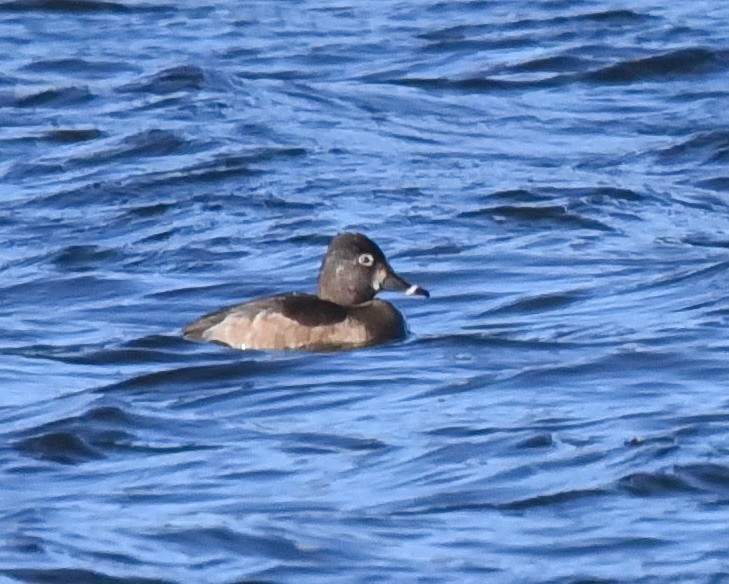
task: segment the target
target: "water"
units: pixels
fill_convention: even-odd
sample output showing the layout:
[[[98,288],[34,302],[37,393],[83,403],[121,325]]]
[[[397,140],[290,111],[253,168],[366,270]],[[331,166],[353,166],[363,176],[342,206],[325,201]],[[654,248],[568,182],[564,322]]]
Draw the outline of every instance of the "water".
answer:
[[[477,2],[334,2],[162,3],[41,0],[0,2],[0,274],[0,433],[0,579],[4,582],[144,583],[159,582],[729,582],[729,411],[727,351],[729,249],[729,74],[729,7],[723,2]],[[403,343],[330,354],[239,352],[180,339],[182,324],[214,308],[263,294],[311,289],[329,236],[343,229],[359,229],[377,240],[401,274],[432,291],[431,300],[388,295],[406,316],[413,334]]]

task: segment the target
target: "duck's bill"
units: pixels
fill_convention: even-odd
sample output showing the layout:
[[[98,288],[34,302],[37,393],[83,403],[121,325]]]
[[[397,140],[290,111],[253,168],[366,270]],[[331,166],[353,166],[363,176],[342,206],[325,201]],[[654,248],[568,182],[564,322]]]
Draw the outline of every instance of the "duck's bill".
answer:
[[[389,272],[382,283],[382,290],[399,291],[403,291],[408,295],[419,295],[428,298],[430,297],[429,291],[419,286],[411,284],[393,272]]]

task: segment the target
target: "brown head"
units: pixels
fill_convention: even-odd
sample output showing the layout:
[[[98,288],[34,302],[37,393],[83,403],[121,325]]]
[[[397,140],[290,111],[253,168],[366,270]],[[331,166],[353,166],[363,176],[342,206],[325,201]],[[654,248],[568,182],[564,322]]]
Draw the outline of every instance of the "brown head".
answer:
[[[335,236],[330,243],[319,272],[317,295],[321,298],[345,306],[352,306],[372,300],[380,290],[404,291],[408,294],[416,294],[429,297],[429,293],[421,287],[412,285],[396,274],[389,264],[380,248],[367,237],[359,233],[345,232]]]

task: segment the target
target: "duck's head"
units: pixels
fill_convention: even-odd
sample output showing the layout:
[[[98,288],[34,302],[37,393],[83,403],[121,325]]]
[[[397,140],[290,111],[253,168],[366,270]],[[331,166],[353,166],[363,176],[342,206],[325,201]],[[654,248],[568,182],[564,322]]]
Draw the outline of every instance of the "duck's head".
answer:
[[[392,269],[380,248],[371,240],[360,233],[344,232],[335,236],[330,243],[319,272],[317,293],[320,298],[346,306],[356,305],[373,299],[380,290],[403,291],[407,294],[413,294],[429,297],[428,291],[405,280]]]

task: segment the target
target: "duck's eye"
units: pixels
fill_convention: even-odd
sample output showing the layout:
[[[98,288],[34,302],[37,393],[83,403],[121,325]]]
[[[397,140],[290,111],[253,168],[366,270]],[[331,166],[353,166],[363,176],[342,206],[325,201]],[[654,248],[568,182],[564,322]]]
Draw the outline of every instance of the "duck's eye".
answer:
[[[374,259],[372,255],[367,253],[363,254],[361,254],[358,259],[359,264],[368,267],[372,266],[374,263]]]

